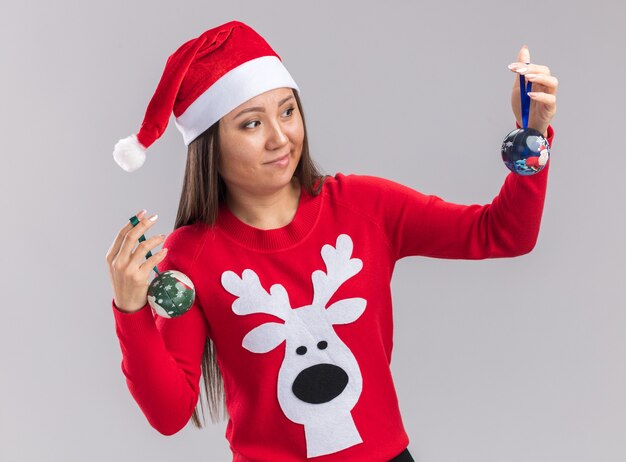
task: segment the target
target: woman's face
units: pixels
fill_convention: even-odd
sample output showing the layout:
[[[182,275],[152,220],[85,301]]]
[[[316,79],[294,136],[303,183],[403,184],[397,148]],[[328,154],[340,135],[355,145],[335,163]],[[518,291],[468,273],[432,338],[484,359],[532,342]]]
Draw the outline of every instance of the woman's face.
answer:
[[[301,155],[304,136],[304,128],[293,90],[289,88],[278,88],[261,94],[240,105],[222,118],[219,123],[220,157],[218,168],[229,193],[249,195],[264,195],[274,193],[289,185]]]

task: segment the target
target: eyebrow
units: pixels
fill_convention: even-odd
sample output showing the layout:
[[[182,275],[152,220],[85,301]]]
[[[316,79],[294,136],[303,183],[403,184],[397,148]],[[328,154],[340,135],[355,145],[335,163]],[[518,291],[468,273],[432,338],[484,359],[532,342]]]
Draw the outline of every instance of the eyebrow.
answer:
[[[257,111],[261,112],[265,112],[265,109],[262,107],[253,107],[242,110],[232,119],[236,119],[240,116],[245,113]],[[281,100],[278,105],[279,107],[283,105],[284,103],[293,98],[293,94]]]

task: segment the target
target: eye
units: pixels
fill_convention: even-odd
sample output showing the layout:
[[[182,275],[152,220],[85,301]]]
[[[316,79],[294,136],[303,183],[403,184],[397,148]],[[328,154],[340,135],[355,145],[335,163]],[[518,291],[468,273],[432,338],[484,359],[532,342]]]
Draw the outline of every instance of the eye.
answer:
[[[256,120],[252,120],[254,121],[251,121],[242,125],[242,128],[254,128],[257,126],[253,127],[250,127],[248,126],[254,123],[259,123],[260,125],[260,121]]]
[[[296,353],[299,355],[303,355],[307,352],[307,348],[305,346],[301,346],[296,349]]]
[[[318,341],[317,347],[321,350],[326,349],[328,345],[329,344],[325,341],[320,341],[319,343]]]
[[[284,113],[288,111],[291,111],[288,116],[290,116],[294,113],[292,112],[296,109],[293,107],[291,107],[287,109],[284,112]]]

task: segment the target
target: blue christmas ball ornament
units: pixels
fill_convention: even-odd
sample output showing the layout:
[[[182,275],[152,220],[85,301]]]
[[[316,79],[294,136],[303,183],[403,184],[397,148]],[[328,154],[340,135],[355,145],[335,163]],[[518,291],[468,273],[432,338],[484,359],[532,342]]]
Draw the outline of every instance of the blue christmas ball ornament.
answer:
[[[517,174],[522,175],[532,175],[542,170],[548,161],[550,153],[550,147],[548,142],[539,131],[531,128],[520,128],[512,131],[506,136],[502,144],[501,150],[502,158],[508,169]]]

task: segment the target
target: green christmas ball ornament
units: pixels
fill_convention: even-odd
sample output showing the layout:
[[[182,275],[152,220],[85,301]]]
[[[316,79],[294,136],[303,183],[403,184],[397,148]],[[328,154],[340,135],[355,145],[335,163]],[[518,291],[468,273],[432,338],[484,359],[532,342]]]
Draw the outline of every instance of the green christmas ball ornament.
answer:
[[[184,274],[175,270],[168,270],[160,273],[155,265],[153,269],[157,276],[153,279],[148,288],[147,298],[149,304],[156,313],[162,317],[171,318],[180,316],[188,311],[191,307],[195,299],[195,289],[191,280]],[[134,216],[129,219],[134,228],[139,222],[138,217]],[[139,242],[145,241],[145,235],[140,235]],[[146,255],[146,258],[150,258],[152,254],[149,250]]]
[[[155,312],[162,317],[171,318],[180,316],[188,311],[191,307],[195,298],[195,290],[192,281],[184,274],[178,271],[172,270],[168,270],[155,277],[149,286],[148,291],[148,302]]]

